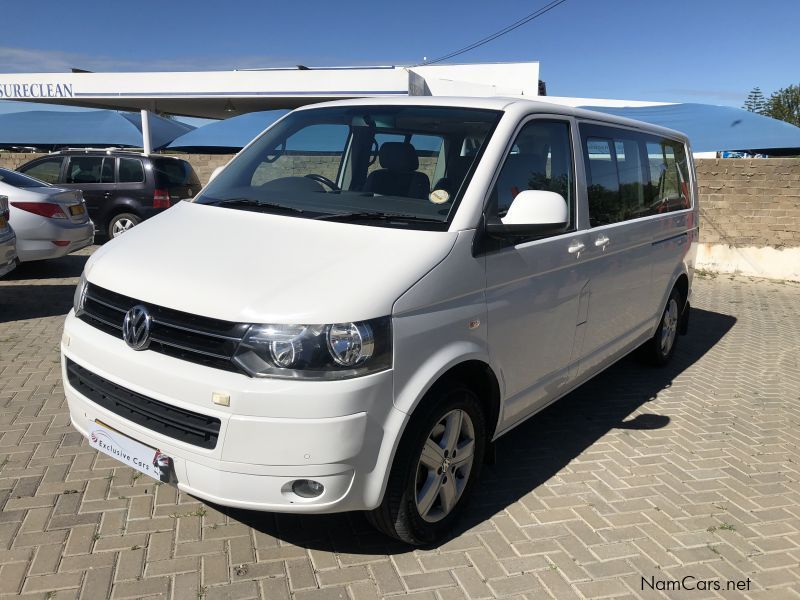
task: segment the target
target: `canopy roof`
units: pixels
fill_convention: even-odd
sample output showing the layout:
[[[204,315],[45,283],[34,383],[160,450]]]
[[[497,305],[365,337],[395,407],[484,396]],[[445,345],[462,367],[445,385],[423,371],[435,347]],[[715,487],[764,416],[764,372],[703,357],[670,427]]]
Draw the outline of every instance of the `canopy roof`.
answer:
[[[33,146],[43,148],[98,146],[119,146],[142,147],[141,114],[123,113],[107,110],[93,110],[84,112],[68,111],[33,111],[12,113],[0,115],[0,146]],[[153,148],[161,148],[177,137],[195,128],[189,125],[150,114],[149,121]]]
[[[141,110],[205,118],[223,118],[255,111],[290,109],[322,101],[351,98],[417,95],[454,95],[469,96],[514,95],[537,96],[539,84],[539,62],[520,63],[442,64],[413,66],[315,67],[277,68],[235,71],[90,73],[0,73],[0,98],[117,110]]]
[[[800,154],[800,128],[785,122],[737,108],[693,103],[619,107],[582,105],[582,108],[638,120],[680,131],[686,134],[690,140],[693,152],[745,151],[776,155]]]
[[[168,149],[178,149],[188,152],[228,153],[237,152],[271,124],[288,111],[282,110],[260,111],[246,114],[211,123],[195,129],[177,138],[167,145]]]

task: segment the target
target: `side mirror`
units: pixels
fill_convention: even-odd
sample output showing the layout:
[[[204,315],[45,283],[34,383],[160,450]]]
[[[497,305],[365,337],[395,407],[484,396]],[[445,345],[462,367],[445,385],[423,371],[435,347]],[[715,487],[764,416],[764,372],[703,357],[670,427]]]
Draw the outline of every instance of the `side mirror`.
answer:
[[[224,168],[224,166],[219,166],[214,169],[211,174],[208,181],[210,183]]]
[[[504,217],[498,222],[486,222],[486,232],[493,237],[525,236],[538,235],[550,235],[562,232],[567,228],[569,221],[569,210],[565,199],[558,193],[540,190],[526,190],[517,194]]]

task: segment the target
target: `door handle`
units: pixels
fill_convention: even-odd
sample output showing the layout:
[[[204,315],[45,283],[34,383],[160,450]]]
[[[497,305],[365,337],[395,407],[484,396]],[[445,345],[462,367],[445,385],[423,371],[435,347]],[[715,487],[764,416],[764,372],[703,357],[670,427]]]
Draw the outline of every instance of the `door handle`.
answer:
[[[579,241],[576,241],[571,243],[568,247],[568,252],[574,254],[579,253],[585,249],[585,244]]]
[[[601,236],[597,237],[594,243],[596,247],[603,247],[607,245],[610,241],[608,237],[604,235],[599,235]]]

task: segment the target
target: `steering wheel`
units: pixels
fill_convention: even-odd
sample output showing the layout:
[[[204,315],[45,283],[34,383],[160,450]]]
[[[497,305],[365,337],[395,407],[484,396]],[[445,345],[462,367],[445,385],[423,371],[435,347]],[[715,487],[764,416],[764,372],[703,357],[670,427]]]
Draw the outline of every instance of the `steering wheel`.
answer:
[[[341,191],[341,189],[335,182],[324,176],[319,174],[312,174],[314,173],[305,175],[305,177],[315,181],[324,185],[328,187],[333,191]]]

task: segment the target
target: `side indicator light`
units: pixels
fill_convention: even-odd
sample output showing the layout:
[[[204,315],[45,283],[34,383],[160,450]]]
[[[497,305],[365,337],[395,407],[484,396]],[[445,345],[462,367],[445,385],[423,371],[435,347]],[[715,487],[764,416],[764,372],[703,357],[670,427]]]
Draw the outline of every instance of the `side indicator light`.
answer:
[[[217,405],[229,407],[230,405],[230,395],[226,393],[220,392],[212,392],[212,402]]]

